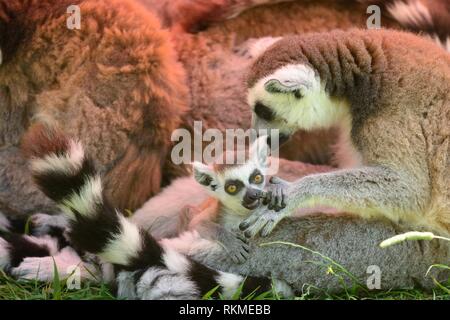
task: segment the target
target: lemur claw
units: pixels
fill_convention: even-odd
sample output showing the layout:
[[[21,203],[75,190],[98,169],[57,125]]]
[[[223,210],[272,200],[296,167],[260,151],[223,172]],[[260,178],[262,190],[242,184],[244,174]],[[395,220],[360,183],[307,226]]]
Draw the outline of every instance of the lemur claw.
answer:
[[[262,201],[263,205],[267,205],[267,209],[261,209],[255,212],[246,219],[239,225],[239,229],[244,232],[244,235],[248,238],[255,237],[259,232],[262,237],[268,236],[282,219],[288,215],[283,209],[285,209],[287,204],[286,197],[286,190],[291,184],[291,183],[273,175],[269,180],[268,189],[264,194]]]
[[[250,247],[248,243],[248,239],[243,236],[242,234],[230,232],[226,231],[228,232],[223,232],[220,237],[219,241],[226,251],[234,263],[239,264],[243,263],[247,260],[250,251]]]
[[[272,176],[269,181],[268,188],[265,194],[263,201],[263,205],[268,205],[268,209],[273,210],[277,212],[286,207],[286,202],[285,198],[286,198],[284,190],[289,186],[289,182],[275,176]]]
[[[266,210],[261,213],[255,213],[245,220],[239,225],[240,229],[244,231],[244,235],[248,238],[254,238],[259,232],[262,237],[268,236],[282,219],[287,216],[282,212],[275,212],[270,210]]]

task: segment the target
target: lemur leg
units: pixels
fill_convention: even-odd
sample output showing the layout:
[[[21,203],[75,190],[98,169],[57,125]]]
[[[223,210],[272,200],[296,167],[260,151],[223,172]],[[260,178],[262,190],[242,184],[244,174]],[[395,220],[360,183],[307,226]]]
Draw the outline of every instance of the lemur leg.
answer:
[[[30,231],[33,236],[19,234],[24,232],[24,222],[17,223],[17,218],[8,218],[0,213],[0,268],[17,278],[23,279],[47,281],[53,279],[53,270],[55,262],[61,276],[67,275],[69,267],[78,265],[82,262],[78,255],[73,249],[68,247],[68,242],[64,234],[68,223],[59,216],[52,216],[44,214],[37,214],[31,217],[30,224]],[[88,278],[92,272],[81,271],[81,275],[82,279]],[[16,231],[20,233],[13,233]]]
[[[211,221],[202,221],[196,228],[202,238],[213,241],[219,244],[227,253],[234,263],[240,264],[246,261],[249,255],[250,248],[247,240],[244,236],[239,233],[235,233],[230,231],[226,229],[222,226],[218,224]]]
[[[65,279],[72,275],[78,275],[81,282],[88,281],[95,282],[99,282],[102,278],[99,268],[95,265],[84,261],[72,247],[65,247],[59,252],[53,255],[49,255],[41,257],[27,257],[16,267],[11,269],[11,273],[15,278],[28,280],[51,281],[54,279],[54,271],[55,265],[58,271],[58,274],[61,279]]]
[[[202,238],[208,240],[218,243],[227,253],[234,263],[243,263],[248,258],[249,252],[249,246],[245,237],[239,233],[235,233],[225,228],[221,225],[215,222],[217,218],[219,208],[217,200],[210,198],[197,208],[192,209],[198,211],[193,215],[188,227],[188,230],[197,231]]]
[[[66,278],[73,272],[79,272],[81,281],[100,279],[97,269],[91,264],[83,261],[74,249],[70,248],[65,234],[68,226],[67,220],[62,216],[54,216],[43,214],[37,214],[32,216],[30,220],[30,231],[34,236],[25,235],[9,232],[15,229],[14,222],[0,214],[0,269],[3,269],[16,278],[21,279],[45,281],[53,280],[55,264],[61,278]],[[23,229],[17,231],[23,232]],[[75,267],[79,267],[78,271]]]
[[[219,208],[217,200],[212,199],[208,199],[198,206],[187,206],[181,216],[185,216],[184,220],[189,220],[185,229],[181,231],[178,237],[161,239],[160,242],[163,247],[172,249],[181,254],[192,257],[202,256],[203,254],[208,255],[207,252],[213,252],[220,255],[228,255],[227,251],[217,240],[217,232],[216,225],[213,221],[215,220]]]
[[[291,184],[285,191],[286,199],[286,208],[278,212],[263,208],[257,211],[243,222],[240,227],[248,237],[254,237],[259,231],[263,237],[269,235],[278,223],[284,218],[295,214],[298,209],[308,208],[316,206],[330,206],[340,211],[358,215],[365,217],[384,216],[393,221],[399,222],[408,216],[408,221],[414,221],[422,218],[419,213],[425,204],[419,195],[423,192],[408,174],[392,170],[386,167],[366,167],[332,172],[307,176]]]
[[[20,234],[28,233],[26,232],[27,226],[29,233],[27,234],[37,237],[42,237],[49,236],[56,239],[58,247],[61,248],[65,247],[69,245],[68,240],[67,233],[69,225],[68,224],[68,220],[62,215],[51,215],[40,213],[35,214],[30,217],[9,217],[0,212],[0,232]]]
[[[40,238],[12,233],[6,232],[0,232],[0,268],[8,272],[12,269],[18,267],[27,257],[44,257],[53,255],[57,253],[59,249],[58,246],[57,241],[49,236]]]

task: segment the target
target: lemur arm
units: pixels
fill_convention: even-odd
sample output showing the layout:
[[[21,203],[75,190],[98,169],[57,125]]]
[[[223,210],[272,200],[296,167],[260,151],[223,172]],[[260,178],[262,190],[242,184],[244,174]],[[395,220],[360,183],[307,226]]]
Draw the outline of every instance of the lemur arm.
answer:
[[[189,223],[188,229],[192,230],[193,229],[202,224],[203,222],[208,221],[216,220],[219,207],[219,205],[218,200],[211,198],[206,199],[201,205],[195,208],[196,212],[191,219]]]
[[[202,238],[208,240],[216,242],[225,250],[234,263],[243,263],[248,258],[249,248],[247,241],[244,237],[232,232],[216,222],[219,209],[219,204],[217,200],[212,198],[209,198],[197,208],[199,212],[195,214],[189,224],[189,230],[196,230]]]
[[[277,212],[264,208],[257,211],[243,222],[240,226],[241,230],[245,230],[245,235],[252,238],[260,231],[262,236],[267,236],[281,220],[298,212],[298,209],[309,208],[317,206],[329,206],[342,211],[365,217],[384,216],[395,222],[407,215],[416,215],[421,205],[414,180],[404,173],[382,166],[348,169],[307,176],[287,186],[284,192],[287,207]]]

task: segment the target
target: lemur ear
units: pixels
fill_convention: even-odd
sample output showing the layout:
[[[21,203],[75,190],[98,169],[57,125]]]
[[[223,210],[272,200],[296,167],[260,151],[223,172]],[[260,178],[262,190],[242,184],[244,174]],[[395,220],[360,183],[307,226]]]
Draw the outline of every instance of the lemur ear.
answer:
[[[267,92],[274,93],[293,93],[297,98],[301,98],[304,94],[303,93],[307,90],[312,87],[313,83],[315,80],[315,75],[314,71],[310,68],[304,65],[289,65],[278,70],[274,73],[272,78],[265,82],[264,87]]]
[[[266,167],[269,165],[268,161],[269,151],[270,153],[269,146],[267,140],[268,136],[267,135],[263,135],[256,139],[253,143],[250,148],[250,157],[261,166]]]
[[[204,164],[200,162],[195,162],[191,165],[193,166],[194,177],[197,182],[202,185],[206,187],[210,187],[214,192],[215,188],[215,185],[216,175],[213,169],[207,165]]]
[[[293,94],[298,98],[304,97],[302,92],[305,88],[305,86],[303,85],[298,84],[294,83],[290,83],[286,80],[284,85],[280,80],[276,79],[269,79],[264,85],[266,91],[272,93],[291,93]]]

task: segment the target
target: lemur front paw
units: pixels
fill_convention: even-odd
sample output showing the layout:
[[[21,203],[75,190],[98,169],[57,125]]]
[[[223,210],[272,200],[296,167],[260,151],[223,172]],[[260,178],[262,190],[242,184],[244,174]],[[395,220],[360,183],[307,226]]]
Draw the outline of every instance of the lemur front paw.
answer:
[[[273,176],[269,181],[262,203],[268,206],[268,209],[274,210],[278,212],[286,207],[286,190],[289,186],[289,182],[285,181],[280,178]]]
[[[259,232],[262,237],[268,236],[274,229],[281,220],[288,216],[287,212],[284,210],[278,211],[272,211],[271,209],[263,208],[262,210],[258,210],[245,220],[239,225],[240,230],[244,232],[244,234],[247,238],[251,238],[255,237]]]
[[[286,209],[288,189],[291,185],[291,183],[275,176],[271,177],[267,186],[267,190],[264,194],[262,203],[268,207],[266,208],[261,208],[255,211],[239,225],[239,229],[244,232],[244,235],[248,238],[254,237],[259,233],[264,237],[269,235],[280,221],[289,215]]]
[[[242,264],[248,259],[249,255],[250,247],[248,243],[248,239],[240,233],[235,233],[227,231],[222,233],[218,239],[218,240],[221,245],[225,249],[227,253],[234,263],[238,264]]]

